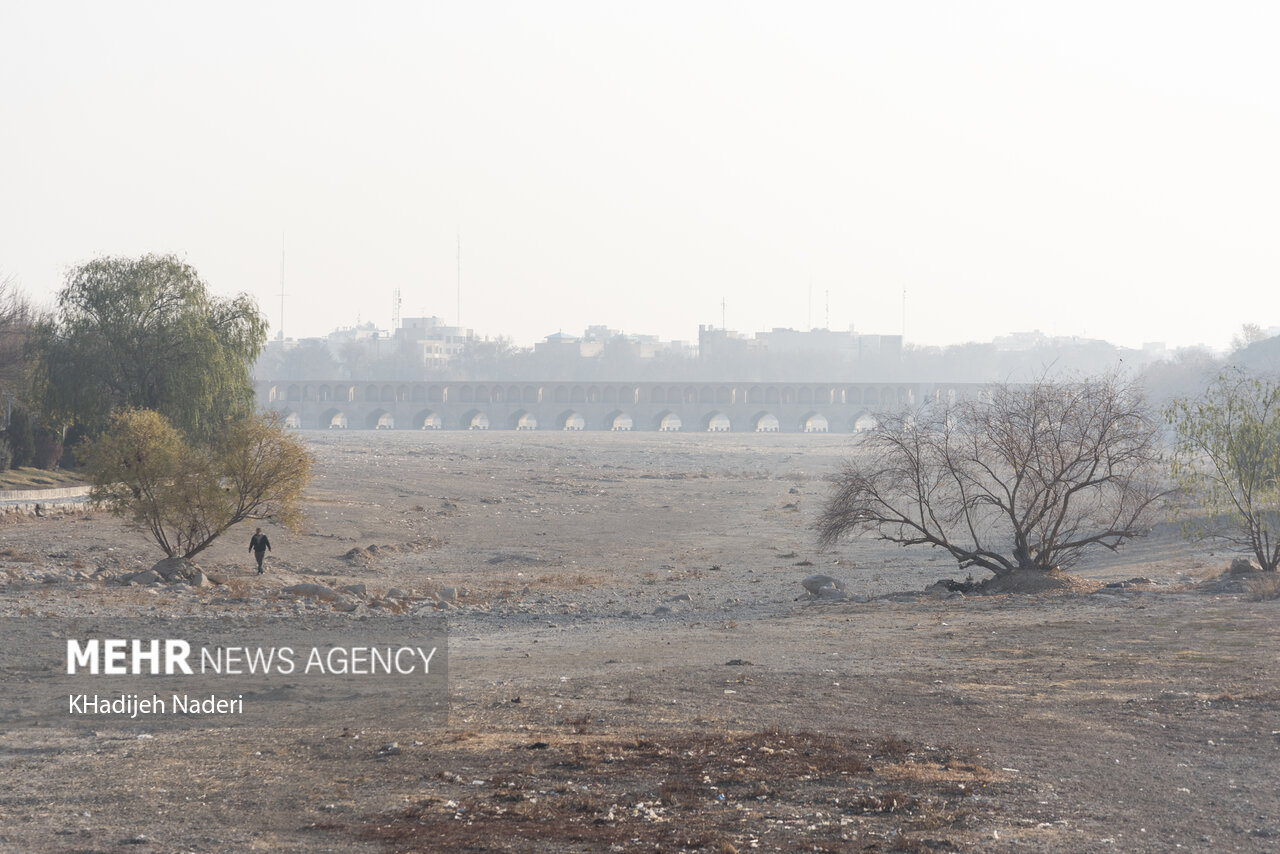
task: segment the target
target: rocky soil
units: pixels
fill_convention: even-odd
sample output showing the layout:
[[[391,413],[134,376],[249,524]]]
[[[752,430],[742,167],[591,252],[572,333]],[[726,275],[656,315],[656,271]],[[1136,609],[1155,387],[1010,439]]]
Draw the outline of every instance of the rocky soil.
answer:
[[[0,521],[0,621],[15,629],[57,617],[214,620],[252,633],[269,616],[305,624],[338,614],[360,627],[389,614],[446,614],[449,624],[450,717],[446,726],[413,730],[384,729],[374,713],[363,728],[296,726],[194,730],[13,728],[0,732],[0,851],[1198,851],[1272,851],[1280,844],[1280,682],[1276,601],[1251,601],[1248,576],[1219,577],[1231,558],[1189,548],[1169,525],[1117,555],[1103,554],[1044,593],[978,595],[944,555],[858,540],[821,554],[811,527],[831,475],[850,449],[850,437],[816,435],[334,432],[304,434],[318,458],[302,533],[271,528],[267,575],[258,576],[246,547],[251,528],[231,533],[187,567],[152,568],[163,555],[107,513],[59,512]]]

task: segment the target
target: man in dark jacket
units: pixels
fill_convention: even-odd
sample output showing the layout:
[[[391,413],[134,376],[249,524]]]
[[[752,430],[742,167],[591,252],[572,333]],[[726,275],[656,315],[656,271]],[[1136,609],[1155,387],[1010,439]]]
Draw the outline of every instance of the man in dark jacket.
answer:
[[[254,554],[257,564],[257,569],[259,575],[264,573],[263,564],[266,552],[271,549],[268,537],[263,533],[261,528],[257,528],[249,543],[249,550]]]

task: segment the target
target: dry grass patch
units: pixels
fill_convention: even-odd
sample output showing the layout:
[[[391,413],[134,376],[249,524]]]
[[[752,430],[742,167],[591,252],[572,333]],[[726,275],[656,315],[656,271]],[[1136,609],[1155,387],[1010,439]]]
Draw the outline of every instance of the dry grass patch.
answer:
[[[1266,601],[1280,599],[1280,573],[1276,572],[1260,573],[1259,575],[1245,579],[1246,594],[1248,601]]]

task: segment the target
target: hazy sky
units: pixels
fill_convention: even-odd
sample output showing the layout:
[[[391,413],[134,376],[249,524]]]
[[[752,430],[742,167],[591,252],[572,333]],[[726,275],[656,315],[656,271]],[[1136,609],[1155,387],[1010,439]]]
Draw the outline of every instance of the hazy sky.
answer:
[[[178,253],[198,268],[217,292],[254,294],[277,329],[283,243],[286,335],[313,336],[361,320],[389,326],[394,288],[402,290],[402,314],[457,318],[457,238],[461,235],[461,322],[483,335],[509,335],[522,344],[595,324],[674,339],[696,339],[698,323],[721,325],[749,333],[768,328],[820,326],[898,333],[917,343],[943,344],[1019,331],[1223,347],[1243,322],[1280,323],[1280,3],[833,2],[345,2],[159,3],[0,0],[0,272],[41,302],[51,302],[68,267],[102,254]]]

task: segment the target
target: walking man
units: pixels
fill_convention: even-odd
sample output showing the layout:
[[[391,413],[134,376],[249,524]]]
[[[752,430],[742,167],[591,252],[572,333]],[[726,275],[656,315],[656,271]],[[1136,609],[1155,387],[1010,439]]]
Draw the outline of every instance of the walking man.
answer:
[[[268,537],[263,533],[261,528],[257,528],[249,543],[249,550],[254,554],[257,564],[257,570],[258,574],[264,574],[263,564],[266,552],[271,549]]]

